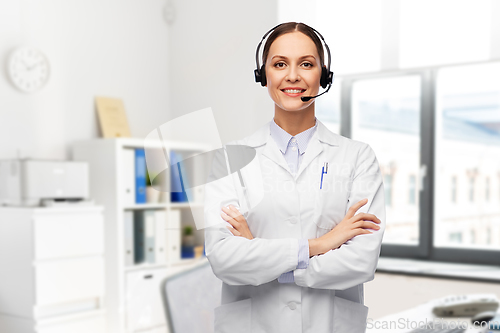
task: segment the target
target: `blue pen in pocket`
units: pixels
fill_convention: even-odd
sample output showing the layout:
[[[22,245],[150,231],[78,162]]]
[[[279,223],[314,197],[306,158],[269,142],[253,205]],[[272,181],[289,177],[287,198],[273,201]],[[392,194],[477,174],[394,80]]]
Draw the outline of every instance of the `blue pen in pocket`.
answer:
[[[320,185],[320,189],[322,189],[323,177],[324,174],[327,174],[328,170],[328,162],[325,162],[323,167],[322,168],[321,181]]]

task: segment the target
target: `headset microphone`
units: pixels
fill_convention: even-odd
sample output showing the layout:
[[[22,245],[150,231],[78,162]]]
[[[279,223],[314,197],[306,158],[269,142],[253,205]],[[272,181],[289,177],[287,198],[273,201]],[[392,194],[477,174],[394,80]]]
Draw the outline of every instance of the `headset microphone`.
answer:
[[[315,98],[316,98],[328,92],[332,84],[330,83],[329,82],[328,88],[322,93],[315,96],[302,96],[301,98],[302,102],[307,102],[312,99]]]

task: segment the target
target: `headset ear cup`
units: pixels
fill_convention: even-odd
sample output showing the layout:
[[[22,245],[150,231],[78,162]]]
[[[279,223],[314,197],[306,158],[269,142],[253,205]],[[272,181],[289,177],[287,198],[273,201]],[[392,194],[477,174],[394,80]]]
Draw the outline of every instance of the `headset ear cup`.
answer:
[[[328,84],[328,69],[327,71],[326,66],[323,66],[321,75],[320,84],[322,88],[326,88]]]
[[[262,65],[260,70],[261,78],[261,84],[262,86],[266,86],[267,85],[267,81],[265,69],[265,65]]]

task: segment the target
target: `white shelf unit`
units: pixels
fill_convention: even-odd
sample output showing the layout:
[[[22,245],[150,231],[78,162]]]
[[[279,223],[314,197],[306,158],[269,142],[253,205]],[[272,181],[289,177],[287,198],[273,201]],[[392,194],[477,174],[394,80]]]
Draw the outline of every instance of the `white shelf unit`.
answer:
[[[80,333],[106,333],[106,319],[103,299],[105,294],[104,259],[104,224],[102,212],[103,207],[95,206],[76,206],[56,208],[0,207],[0,332],[17,333],[61,333],[65,332]]]
[[[105,207],[106,293],[105,301],[107,312],[108,333],[130,333],[134,332],[153,333],[168,332],[166,319],[161,301],[159,283],[167,276],[197,264],[207,258],[191,259],[171,258],[172,245],[169,241],[174,237],[181,245],[181,229],[169,229],[169,212],[176,210],[180,211],[182,228],[188,225],[192,226],[195,234],[195,245],[204,245],[204,230],[197,230],[192,214],[203,214],[203,203],[190,203],[167,202],[125,205],[125,192],[121,183],[125,173],[122,163],[125,149],[143,149],[145,144],[144,139],[128,138],[118,138],[114,139],[96,139],[78,142],[73,144],[73,160],[89,162],[90,184],[90,197]],[[158,263],[143,263],[130,266],[126,265],[125,256],[124,212],[143,209],[165,210],[167,216],[165,236],[167,261]],[[157,143],[147,143],[148,147],[164,149],[168,157],[172,151],[182,152],[187,154],[184,158],[211,150],[207,145],[178,142],[165,142],[163,147],[159,147]],[[175,249],[179,254],[181,249]]]

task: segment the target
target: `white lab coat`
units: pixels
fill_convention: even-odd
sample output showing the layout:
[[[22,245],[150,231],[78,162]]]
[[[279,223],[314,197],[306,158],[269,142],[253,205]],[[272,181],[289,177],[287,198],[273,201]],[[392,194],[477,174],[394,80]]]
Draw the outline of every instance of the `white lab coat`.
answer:
[[[215,309],[215,333],[296,333],[300,332],[321,333],[331,332],[350,333],[365,332],[368,308],[364,306],[363,283],[373,279],[379,256],[385,225],[385,208],[382,178],[376,156],[368,144],[343,137],[330,131],[318,120],[317,130],[311,138],[295,177],[291,173],[283,155],[270,135],[270,122],[248,137],[228,144],[246,145],[256,149],[256,154],[251,163],[241,169],[242,183],[237,172],[207,184],[205,188],[205,221],[210,227],[205,228],[205,251],[214,273],[222,282],[222,305]],[[379,230],[372,230],[373,234],[357,235],[339,248],[310,258],[308,269],[295,269],[298,263],[298,238],[312,239],[322,236],[342,221],[349,207],[364,198],[368,198],[368,203],[357,212],[374,213],[381,221]],[[228,223],[221,218],[221,206],[235,205],[245,217],[254,239],[250,240],[233,235],[226,227]],[[280,283],[276,280],[281,274],[293,270],[295,283]],[[321,172],[325,161],[329,163],[328,173],[323,176],[323,183],[320,191]]]

